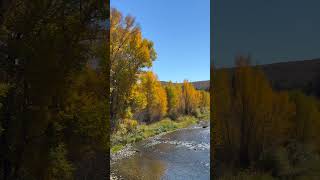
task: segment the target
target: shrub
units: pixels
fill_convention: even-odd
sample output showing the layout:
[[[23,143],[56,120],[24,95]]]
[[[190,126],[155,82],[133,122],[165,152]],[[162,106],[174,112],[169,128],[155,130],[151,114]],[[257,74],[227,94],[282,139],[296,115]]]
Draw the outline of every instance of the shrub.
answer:
[[[317,152],[313,150],[311,146],[297,142],[293,141],[288,144],[287,146],[269,150],[263,153],[260,158],[258,162],[258,166],[263,170],[272,172],[273,175],[283,178],[288,177],[295,179],[311,179],[314,177],[320,177],[320,158]]]
[[[111,147],[111,152],[114,153],[120,151],[124,146],[120,144],[118,144]]]
[[[124,119],[118,126],[117,131],[113,133],[111,139],[111,143],[113,146],[111,152],[115,152],[123,145],[129,143],[134,143],[142,140],[148,137],[149,137],[160,134],[161,133],[170,131],[174,130],[178,128],[183,128],[188,126],[196,122],[196,118],[195,118],[191,116],[185,116],[177,119],[177,121],[172,121],[171,119],[167,118],[162,120],[158,122],[147,125],[138,125],[138,123],[136,120],[128,119]]]
[[[183,128],[188,127],[188,126],[197,122],[197,119],[195,117],[189,116],[184,116],[179,118],[178,117],[177,123],[178,121],[178,126],[179,128]]]
[[[121,135],[126,135],[126,134],[134,131],[135,130],[136,130],[138,123],[136,120],[128,119],[123,119],[122,123],[118,124],[117,133]]]
[[[124,123],[126,128],[128,132],[131,132],[136,129],[136,128],[138,124],[139,123],[135,120],[129,119],[124,119]]]
[[[289,156],[287,151],[284,147],[280,147],[278,148],[269,150],[262,153],[260,158],[258,162],[259,166],[264,170],[269,171],[271,171],[273,175],[279,176],[288,174],[290,170],[290,165]]]
[[[195,108],[194,115],[194,116],[198,118],[202,117],[202,113],[200,109],[201,108],[197,108],[196,110]]]
[[[51,150],[49,156],[49,162],[48,175],[48,179],[56,180],[63,179],[67,180],[70,179],[70,180],[73,179],[73,174],[74,168],[71,162],[68,161],[66,157],[67,155],[67,151],[64,144],[59,144],[58,146],[52,149]]]

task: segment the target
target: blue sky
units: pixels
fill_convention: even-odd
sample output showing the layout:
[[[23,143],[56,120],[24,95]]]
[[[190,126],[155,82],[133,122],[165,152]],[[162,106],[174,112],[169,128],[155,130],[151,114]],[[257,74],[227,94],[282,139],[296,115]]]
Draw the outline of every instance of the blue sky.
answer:
[[[129,14],[135,17],[137,22],[141,27],[143,36],[154,42],[158,58],[154,63],[152,69],[158,76],[160,80],[165,81],[171,80],[174,82],[181,82],[185,79],[192,81],[209,80],[210,76],[210,0],[111,0],[111,7],[115,7],[125,15]]]
[[[320,18],[319,14],[320,0],[306,0],[308,1],[297,0],[214,0],[212,5],[213,21],[212,27],[213,33],[213,49],[214,63],[216,67],[228,67],[234,65],[234,57],[238,54],[246,54],[250,53],[253,61],[259,64],[266,64],[283,61],[306,60],[316,58],[320,58]]]

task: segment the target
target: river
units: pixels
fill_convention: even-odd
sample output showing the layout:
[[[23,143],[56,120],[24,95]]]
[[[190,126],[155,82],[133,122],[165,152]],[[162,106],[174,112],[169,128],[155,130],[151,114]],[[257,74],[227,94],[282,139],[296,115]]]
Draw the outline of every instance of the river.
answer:
[[[120,179],[136,180],[154,180],[158,179],[169,180],[173,179],[176,180],[187,180],[189,179],[204,180],[210,179],[210,126],[203,128],[203,125],[195,125],[188,128],[182,129],[160,136],[142,141],[134,145],[136,152],[132,156],[118,160],[111,165],[111,172]]]

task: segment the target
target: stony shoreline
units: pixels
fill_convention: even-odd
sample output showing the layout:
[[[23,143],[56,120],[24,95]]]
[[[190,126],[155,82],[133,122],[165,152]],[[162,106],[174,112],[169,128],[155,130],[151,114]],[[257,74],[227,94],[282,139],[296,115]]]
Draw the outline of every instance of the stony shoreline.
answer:
[[[110,165],[114,164],[117,161],[124,158],[127,158],[133,155],[137,152],[138,152],[133,146],[132,144],[126,144],[124,148],[119,151],[115,153],[111,153],[110,151]],[[144,140],[150,140],[152,141],[157,139],[164,135],[178,130],[185,129],[187,128],[180,128],[182,129],[177,129],[173,131],[164,132],[160,134],[150,137]],[[124,178],[116,176],[116,173],[111,171],[110,176],[110,180],[121,180]]]
[[[132,144],[126,144],[124,148],[119,151],[115,153],[111,153],[110,151],[110,164],[112,164],[121,159],[130,157],[131,156],[135,154],[135,153],[139,151],[135,149]],[[172,131],[170,131],[164,132],[154,136],[145,139],[142,141],[148,141],[146,140],[154,141],[158,139],[164,135],[177,131],[185,129],[196,128],[200,128],[204,125],[202,123],[205,121],[199,121],[198,123],[190,126],[191,127],[176,129]],[[207,126],[208,125],[204,126],[207,127]]]
[[[130,157],[130,156],[134,155],[137,151],[133,146],[132,144],[126,144],[124,148],[119,151],[115,153],[111,153],[110,151],[110,164],[112,164],[121,159]],[[169,133],[180,130],[184,129],[188,129],[186,128],[180,128],[182,129],[178,129],[171,131],[164,132],[154,136],[145,139],[142,141],[152,140],[150,141],[158,139],[162,136]]]
[[[127,158],[133,155],[138,152],[140,152],[138,150],[134,148],[133,144],[126,144],[124,148],[119,151],[115,153],[111,153],[110,151],[110,165],[111,165],[124,158]],[[199,121],[197,123],[185,128],[176,129],[172,131],[170,131],[164,132],[154,136],[145,139],[142,141],[150,141],[152,145],[152,142],[155,142],[163,136],[169,133],[186,129],[203,128],[207,128],[207,125],[203,125],[203,123],[207,123],[204,121]],[[112,172],[111,172],[110,176],[110,180],[119,180],[124,178],[118,177],[115,175],[118,173]],[[189,149],[190,148],[193,149],[197,148],[206,149],[208,148],[207,145],[202,145],[198,147],[195,147],[190,145]]]

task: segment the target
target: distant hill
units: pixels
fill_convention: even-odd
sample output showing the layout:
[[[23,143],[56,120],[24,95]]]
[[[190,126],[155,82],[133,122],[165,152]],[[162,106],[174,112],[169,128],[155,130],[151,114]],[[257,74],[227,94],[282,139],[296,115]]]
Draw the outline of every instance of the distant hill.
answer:
[[[209,90],[210,84],[210,80],[205,80],[207,81],[199,81],[191,82],[196,89],[201,90]]]
[[[285,90],[298,89],[303,91],[309,94],[316,95],[316,94],[320,95],[320,58],[318,59],[305,60],[297,61],[284,62],[261,65],[257,66],[262,69],[271,83],[273,87],[278,90]],[[199,81],[191,82],[195,87],[196,89],[201,90],[209,90],[210,84],[210,80],[205,81]],[[224,69],[233,72],[235,68],[222,68],[215,71],[218,71]],[[162,84],[166,84],[169,82],[161,81]]]
[[[265,73],[267,77],[270,81],[275,89],[282,90],[299,89],[304,91],[310,94],[314,94],[317,90],[320,84],[320,59],[314,59],[310,60],[294,61],[277,63],[262,65],[258,65]],[[233,68],[223,68],[232,71],[235,69]],[[219,71],[219,69],[216,70]]]
[[[199,90],[209,90],[210,82],[210,80],[205,80],[207,81],[197,81],[191,82],[196,89]],[[162,81],[160,82],[164,85],[165,85],[170,82]],[[173,83],[176,84],[183,84],[181,83]]]

